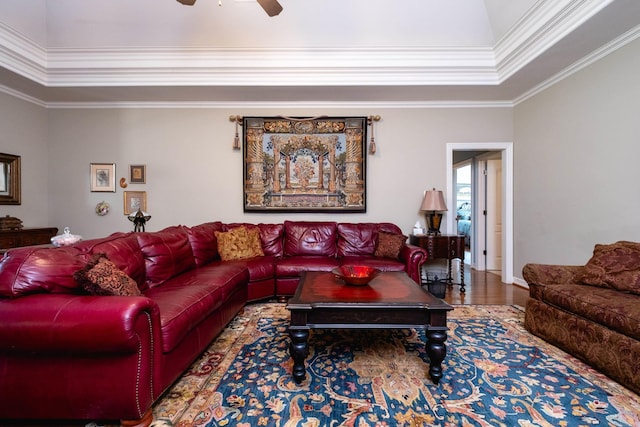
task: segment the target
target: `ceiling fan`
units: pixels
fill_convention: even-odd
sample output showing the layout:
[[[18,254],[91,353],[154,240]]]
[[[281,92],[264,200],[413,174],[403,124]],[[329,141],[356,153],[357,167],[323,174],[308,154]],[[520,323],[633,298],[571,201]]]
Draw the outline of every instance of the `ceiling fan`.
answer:
[[[283,9],[283,8],[277,0],[256,0],[260,5],[270,17],[278,15]],[[181,4],[190,6],[195,4],[196,0],[176,0]]]

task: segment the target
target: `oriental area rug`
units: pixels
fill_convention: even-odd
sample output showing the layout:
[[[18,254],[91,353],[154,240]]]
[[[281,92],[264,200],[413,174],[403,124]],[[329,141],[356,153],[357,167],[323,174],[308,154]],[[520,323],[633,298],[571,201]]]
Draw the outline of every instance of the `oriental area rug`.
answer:
[[[455,306],[448,319],[447,356],[443,363],[444,376],[437,387],[427,376],[428,358],[425,353],[424,332],[412,330],[313,330],[310,337],[306,380],[298,386],[292,379],[288,332],[289,313],[285,304],[277,303],[250,304],[232,322],[203,355],[154,407],[154,427],[229,426],[247,427],[254,426],[305,427],[328,426],[378,427],[403,426],[520,426],[640,426],[640,397],[579,361],[527,332],[523,326],[523,309],[512,306]]]

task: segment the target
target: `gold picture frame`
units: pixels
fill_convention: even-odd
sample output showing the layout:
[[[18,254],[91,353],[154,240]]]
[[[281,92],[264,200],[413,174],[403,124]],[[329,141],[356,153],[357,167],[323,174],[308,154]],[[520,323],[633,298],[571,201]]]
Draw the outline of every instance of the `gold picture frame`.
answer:
[[[135,184],[146,184],[146,165],[142,164],[137,164],[135,165],[129,165],[130,177],[130,183]]]
[[[0,205],[21,205],[21,157],[16,155],[0,153]]]
[[[123,191],[124,203],[124,215],[128,215],[135,214],[138,209],[146,213],[147,209],[147,195],[146,191]]]
[[[90,184],[90,192],[116,192],[116,167],[115,163],[90,163],[90,175],[91,179]]]

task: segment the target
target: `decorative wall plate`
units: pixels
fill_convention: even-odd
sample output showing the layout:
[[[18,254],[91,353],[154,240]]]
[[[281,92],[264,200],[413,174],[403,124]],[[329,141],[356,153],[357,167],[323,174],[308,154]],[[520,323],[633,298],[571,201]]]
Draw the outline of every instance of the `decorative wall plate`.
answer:
[[[95,210],[96,214],[100,216],[104,216],[108,214],[110,210],[110,205],[103,201],[96,205]]]

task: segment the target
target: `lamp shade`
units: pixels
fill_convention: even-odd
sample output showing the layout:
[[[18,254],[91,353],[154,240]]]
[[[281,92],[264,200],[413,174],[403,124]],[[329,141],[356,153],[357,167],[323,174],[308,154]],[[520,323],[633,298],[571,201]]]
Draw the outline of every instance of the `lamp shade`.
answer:
[[[426,190],[422,204],[420,208],[421,211],[447,211],[447,209],[442,191],[438,190],[432,189],[434,190]]]

